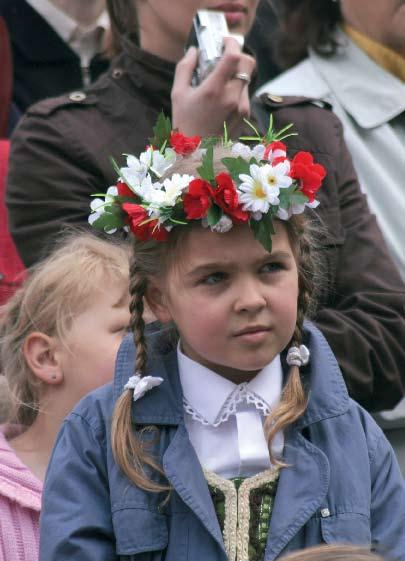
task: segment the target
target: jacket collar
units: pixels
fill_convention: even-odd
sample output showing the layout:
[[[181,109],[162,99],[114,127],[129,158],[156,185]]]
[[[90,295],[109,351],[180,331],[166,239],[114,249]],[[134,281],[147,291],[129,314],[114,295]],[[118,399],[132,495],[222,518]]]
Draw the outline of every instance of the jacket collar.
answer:
[[[134,424],[177,425],[183,421],[183,411],[182,390],[179,376],[176,349],[165,341],[166,332],[160,328],[160,324],[154,323],[147,326],[147,337],[149,353],[146,375],[157,376],[163,378],[163,383],[149,391],[140,399],[133,403],[132,416]],[[120,396],[127,381],[134,374],[135,356],[135,349],[132,335],[130,334],[123,340],[117,356],[114,381],[114,402]]]
[[[148,325],[148,333],[147,337],[150,357],[147,367],[147,375],[163,377],[164,382],[147,393],[133,405],[133,420],[135,424],[177,425],[183,422],[184,418],[183,406],[183,394],[179,374],[176,347],[167,342],[167,331],[160,329],[157,323]],[[324,337],[312,323],[306,321],[304,335],[304,342],[309,347],[311,354],[310,362],[302,371],[303,379],[308,388],[309,400],[307,410],[303,416],[297,423],[297,428],[303,428],[319,421],[345,413],[349,406],[349,396],[338,365],[332,352]],[[114,401],[119,397],[128,378],[134,374],[135,352],[132,336],[130,335],[123,340],[117,358],[114,382]]]
[[[317,422],[343,414],[348,410],[350,400],[346,386],[341,372],[335,357],[327,341],[320,331],[311,322],[305,322],[304,339],[305,343],[310,350],[311,355],[309,364],[302,371],[302,377],[307,389],[309,400],[307,408],[303,416],[297,423],[297,428],[303,428]]]
[[[337,53],[332,57],[327,57],[317,54],[314,50],[310,49],[310,59],[342,106],[353,117],[360,127],[367,129],[373,128],[388,122],[405,111],[405,85],[397,78],[379,66],[362,51],[343,31],[339,30],[337,34],[337,41],[341,45]]]
[[[127,80],[118,80],[117,83],[130,92],[134,86],[138,90],[140,95],[145,95],[149,103],[163,110],[168,117],[171,113],[171,91],[173,84],[175,69],[175,64],[171,62],[158,57],[141,49],[136,43],[136,38],[132,35],[127,35],[122,38],[122,53],[115,58],[112,63],[110,73],[114,77],[117,72],[122,73]]]

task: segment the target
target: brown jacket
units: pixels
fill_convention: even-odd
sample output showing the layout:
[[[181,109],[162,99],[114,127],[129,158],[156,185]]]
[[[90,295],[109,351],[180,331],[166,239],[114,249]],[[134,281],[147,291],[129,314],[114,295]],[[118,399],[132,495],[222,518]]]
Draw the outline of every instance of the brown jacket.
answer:
[[[153,125],[160,109],[170,114],[170,94],[175,66],[127,44],[126,51],[113,62],[110,71],[84,93],[64,96],[44,101],[32,107],[21,123],[13,139],[7,198],[12,234],[25,263],[29,265],[38,259],[45,246],[57,233],[63,223],[83,224],[88,221],[90,194],[102,192],[117,179],[110,162],[110,155],[122,162],[122,153],[137,153],[144,149],[146,139],[151,136]],[[392,407],[402,397],[405,385],[405,321],[404,317],[405,289],[390,258],[374,219],[360,190],[350,157],[344,144],[340,122],[332,113],[303,98],[276,99],[265,98],[259,107],[273,111],[277,128],[292,121],[300,135],[288,142],[289,148],[310,150],[328,170],[327,179],[320,193],[319,214],[328,231],[322,242],[322,252],[326,266],[327,289],[322,294],[320,307],[315,320],[326,336],[340,363],[352,396],[368,408],[374,410]]]

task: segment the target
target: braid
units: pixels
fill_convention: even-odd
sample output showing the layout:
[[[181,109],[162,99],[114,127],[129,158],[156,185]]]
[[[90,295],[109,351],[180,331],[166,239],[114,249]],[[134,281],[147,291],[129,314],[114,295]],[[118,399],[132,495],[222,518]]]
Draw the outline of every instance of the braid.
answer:
[[[147,348],[145,338],[145,323],[143,318],[144,306],[144,298],[147,287],[147,278],[140,272],[135,255],[133,255],[130,270],[130,282],[129,289],[131,298],[129,307],[130,313],[130,327],[133,334],[134,341],[136,352],[136,356],[135,373],[141,375],[145,372],[147,360]]]
[[[283,390],[282,399],[278,407],[265,419],[264,428],[268,441],[271,463],[280,467],[287,467],[284,463],[276,459],[273,455],[271,447],[272,442],[277,432],[284,430],[302,416],[306,409],[308,400],[301,379],[299,366],[291,366],[286,384]],[[293,227],[292,236],[298,239],[299,251],[296,259],[299,273],[299,288],[297,304],[297,318],[291,344],[295,346],[301,345],[302,339],[303,322],[311,304],[314,285],[314,277],[315,265],[311,249],[313,244],[306,222],[298,222]]]
[[[154,492],[166,491],[170,489],[167,485],[156,483],[145,473],[145,465],[159,474],[164,475],[161,467],[148,451],[142,441],[134,430],[132,419],[132,414],[133,395],[132,390],[125,390],[117,401],[113,415],[111,433],[112,447],[115,460],[127,477],[136,485],[143,489]],[[144,298],[147,287],[147,278],[138,265],[135,247],[134,248],[130,268],[130,284],[129,289],[131,298],[130,305],[130,327],[133,333],[136,352],[135,374],[142,376],[146,372],[147,356],[147,348],[145,336],[145,323],[143,318],[144,306]],[[144,430],[148,430],[147,426]]]

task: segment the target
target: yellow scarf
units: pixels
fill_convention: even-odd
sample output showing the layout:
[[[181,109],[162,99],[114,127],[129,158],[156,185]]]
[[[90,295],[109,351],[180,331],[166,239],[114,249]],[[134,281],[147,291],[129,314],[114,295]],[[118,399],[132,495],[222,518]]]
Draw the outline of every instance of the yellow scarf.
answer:
[[[361,49],[375,62],[380,66],[398,78],[403,82],[405,82],[405,57],[395,51],[363,34],[357,30],[345,24],[343,25],[343,29],[353,42]]]

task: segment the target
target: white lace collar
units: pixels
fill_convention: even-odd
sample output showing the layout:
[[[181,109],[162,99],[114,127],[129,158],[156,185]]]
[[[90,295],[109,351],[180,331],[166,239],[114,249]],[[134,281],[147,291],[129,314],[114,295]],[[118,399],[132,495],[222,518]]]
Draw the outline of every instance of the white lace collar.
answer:
[[[228,380],[184,355],[178,345],[177,352],[180,378],[183,390],[184,404],[186,412],[192,416],[194,420],[198,421],[205,425],[218,426],[235,413],[239,404],[246,403],[260,411],[266,416],[279,401],[281,396],[283,374],[279,355],[249,382],[238,385]]]

